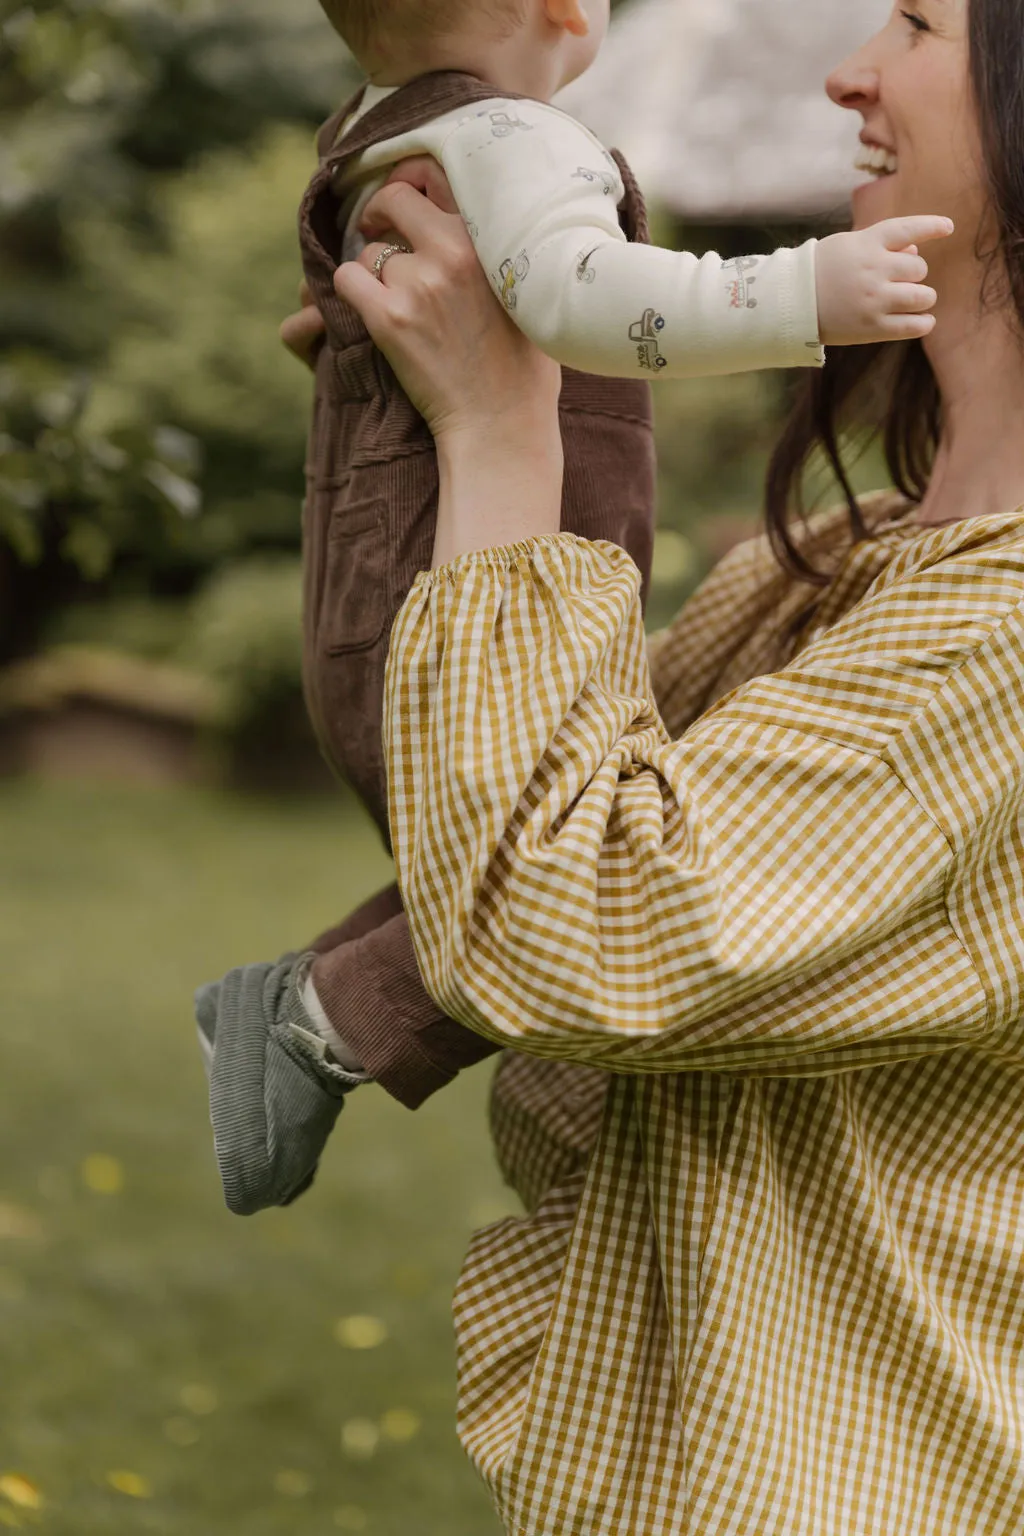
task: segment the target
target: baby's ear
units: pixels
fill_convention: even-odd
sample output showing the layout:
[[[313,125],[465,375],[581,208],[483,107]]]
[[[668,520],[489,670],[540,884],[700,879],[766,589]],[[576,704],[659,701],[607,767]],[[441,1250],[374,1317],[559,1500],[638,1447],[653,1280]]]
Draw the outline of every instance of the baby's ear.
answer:
[[[547,17],[550,22],[575,36],[583,37],[589,34],[590,26],[588,17],[580,0],[544,0]]]

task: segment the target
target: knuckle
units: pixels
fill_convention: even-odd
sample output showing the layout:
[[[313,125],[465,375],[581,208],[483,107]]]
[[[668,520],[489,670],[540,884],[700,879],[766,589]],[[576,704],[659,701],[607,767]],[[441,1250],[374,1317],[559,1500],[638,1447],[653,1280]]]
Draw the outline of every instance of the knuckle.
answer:
[[[461,280],[470,276],[479,263],[475,250],[467,236],[453,242],[451,260],[453,273]]]

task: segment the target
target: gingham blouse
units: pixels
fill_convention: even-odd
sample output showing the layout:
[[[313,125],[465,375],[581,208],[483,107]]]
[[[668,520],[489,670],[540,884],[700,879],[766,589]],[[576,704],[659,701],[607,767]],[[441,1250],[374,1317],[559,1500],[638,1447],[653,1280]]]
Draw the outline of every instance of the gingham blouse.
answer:
[[[619,549],[563,534],[467,555],[418,578],[392,633],[386,711],[394,850],[420,965],[437,1002],[480,1034],[513,1047],[495,1084],[494,1121],[500,1161],[530,1210],[476,1234],[457,1291],[461,1436],[516,1536],[1001,1536],[1024,1531],[1024,821],[1024,511],[923,530],[884,495],[864,504],[880,537],[850,547],[843,511],[814,524],[811,543],[834,573],[821,590],[783,575],[762,540],[737,548],[646,650],[635,567]]]

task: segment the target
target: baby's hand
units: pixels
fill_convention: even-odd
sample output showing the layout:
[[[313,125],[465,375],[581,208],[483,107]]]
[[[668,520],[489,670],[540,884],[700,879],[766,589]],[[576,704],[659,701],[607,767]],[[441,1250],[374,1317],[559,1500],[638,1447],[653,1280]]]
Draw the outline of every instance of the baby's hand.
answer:
[[[827,345],[852,345],[925,337],[937,323],[931,312],[938,298],[934,289],[924,284],[929,266],[918,253],[918,243],[949,236],[954,228],[952,220],[939,216],[911,216],[886,220],[861,231],[834,234],[820,241],[816,249],[816,279],[820,341]]]

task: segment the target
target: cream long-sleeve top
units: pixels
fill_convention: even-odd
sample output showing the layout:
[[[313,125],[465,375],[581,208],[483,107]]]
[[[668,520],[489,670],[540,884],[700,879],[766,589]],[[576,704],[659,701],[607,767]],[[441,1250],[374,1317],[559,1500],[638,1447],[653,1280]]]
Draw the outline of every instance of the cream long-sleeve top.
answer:
[[[635,567],[620,549],[562,534],[464,556],[418,578],[391,636],[386,709],[393,845],[423,979],[439,1004],[474,1030],[511,1048],[496,1084],[493,1115],[500,1162],[531,1208],[476,1235],[457,1292],[461,1435],[515,1536],[1012,1536],[1024,1518],[1024,511],[921,530],[891,497],[864,503],[878,537],[851,546],[845,511],[820,519],[810,542],[832,574],[820,591],[782,574],[762,540],[730,554],[667,631],[645,646]]]
[[[496,97],[475,107],[445,114],[411,132],[384,141],[362,155],[338,185],[348,237],[342,253],[350,260],[361,248],[357,227],[359,213],[396,163],[413,155],[430,154],[442,165],[489,282],[515,323],[550,356],[575,369],[613,377],[682,378],[778,367],[820,366],[825,361],[818,330],[814,239],[795,249],[722,261],[714,251],[702,256],[627,242],[616,213],[625,190],[615,161],[591,132],[553,105]],[[370,86],[343,133],[391,91]]]

